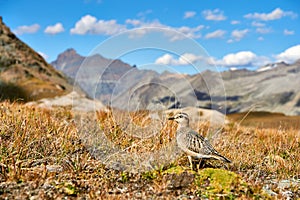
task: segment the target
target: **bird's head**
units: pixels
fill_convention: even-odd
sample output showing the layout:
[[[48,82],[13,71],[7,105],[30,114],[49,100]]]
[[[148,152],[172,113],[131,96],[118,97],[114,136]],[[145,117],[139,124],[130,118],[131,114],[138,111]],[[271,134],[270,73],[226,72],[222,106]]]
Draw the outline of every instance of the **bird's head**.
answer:
[[[187,113],[181,112],[179,113],[178,113],[173,116],[168,118],[169,120],[173,120],[177,122],[181,127],[189,126],[189,117]]]

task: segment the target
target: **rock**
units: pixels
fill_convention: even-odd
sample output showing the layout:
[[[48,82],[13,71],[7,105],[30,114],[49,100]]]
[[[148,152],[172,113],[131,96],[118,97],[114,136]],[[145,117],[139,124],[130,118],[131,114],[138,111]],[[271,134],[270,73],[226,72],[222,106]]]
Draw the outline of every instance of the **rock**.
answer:
[[[273,197],[277,196],[278,194],[270,189],[269,185],[264,185],[266,186],[263,186],[262,190],[267,194]]]
[[[62,172],[63,170],[62,166],[58,165],[47,165],[46,168],[48,172]]]
[[[72,92],[66,95],[52,98],[45,98],[37,101],[29,102],[25,104],[30,106],[34,105],[45,108],[62,107],[70,107],[74,110],[77,111],[82,111],[86,112],[100,110],[106,110],[106,107],[99,101],[90,99],[85,96],[85,95],[77,93],[76,91],[72,91]]]
[[[167,187],[167,188],[171,189],[175,189],[187,187],[194,182],[195,175],[191,173],[189,173],[185,171],[185,172],[178,174],[170,174],[168,177],[169,183]]]

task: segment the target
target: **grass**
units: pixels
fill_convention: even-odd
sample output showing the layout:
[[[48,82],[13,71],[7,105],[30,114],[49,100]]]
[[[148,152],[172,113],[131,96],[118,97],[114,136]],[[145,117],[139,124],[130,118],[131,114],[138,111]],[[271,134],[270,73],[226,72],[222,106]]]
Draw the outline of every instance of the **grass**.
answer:
[[[206,168],[195,171],[190,171],[187,158],[183,156],[178,157],[174,160],[141,172],[123,171],[114,169],[102,162],[87,150],[80,136],[78,126],[74,120],[74,113],[68,108],[57,108],[50,110],[27,106],[16,103],[2,102],[0,108],[0,199],[27,199],[32,196],[39,199],[74,198],[100,199],[157,198],[167,199],[178,198],[232,199],[237,198],[245,199],[272,198],[262,189],[267,183],[282,180],[299,179],[300,165],[300,131],[293,126],[287,127],[266,127],[242,126],[235,122],[225,125],[220,133],[213,142],[217,150],[234,162],[225,165],[217,161],[210,161],[206,163]],[[169,145],[175,137],[175,128],[172,122],[160,120],[152,120],[148,117],[149,111],[142,111],[134,113],[127,113],[119,111],[111,112],[98,112],[99,127],[113,144],[130,153],[141,154],[158,151]],[[205,123],[193,124],[193,127],[201,132],[207,132],[209,124]],[[140,127],[144,128],[142,133],[128,134],[133,133],[136,127],[125,126],[130,121]],[[277,198],[283,197],[277,184],[271,184],[271,189],[278,194]],[[293,192],[295,199],[300,197],[299,186],[287,189]],[[150,137],[154,131],[159,131],[155,137]]]
[[[288,129],[300,129],[300,116],[287,116],[281,113],[260,112],[252,112],[248,113],[239,113],[229,114],[228,117],[230,119],[237,122],[241,122],[239,123],[244,126],[249,126],[259,128],[273,128],[283,129],[281,128]],[[245,119],[244,118],[243,120],[244,116],[248,116]]]

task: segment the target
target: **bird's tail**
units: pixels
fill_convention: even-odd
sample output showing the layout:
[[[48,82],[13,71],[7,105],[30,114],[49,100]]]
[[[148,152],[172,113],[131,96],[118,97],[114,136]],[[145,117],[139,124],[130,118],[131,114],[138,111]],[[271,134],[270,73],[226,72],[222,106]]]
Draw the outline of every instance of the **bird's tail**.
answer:
[[[231,163],[231,162],[232,161],[227,158],[219,154],[216,154],[212,157],[218,160],[220,160],[224,162]]]
[[[219,154],[219,155],[216,156],[216,159],[223,161],[227,163],[232,163],[230,162],[232,161],[227,158]]]

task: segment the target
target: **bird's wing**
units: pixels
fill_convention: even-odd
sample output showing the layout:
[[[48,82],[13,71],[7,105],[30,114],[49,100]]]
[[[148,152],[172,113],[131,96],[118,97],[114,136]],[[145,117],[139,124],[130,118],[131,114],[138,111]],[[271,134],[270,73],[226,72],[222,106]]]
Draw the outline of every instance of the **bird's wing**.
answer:
[[[185,144],[187,149],[193,152],[205,155],[213,155],[211,154],[219,155],[219,154],[213,147],[209,142],[209,141],[195,131],[193,130],[189,130],[185,136],[186,137],[185,142],[186,140],[186,144]]]

